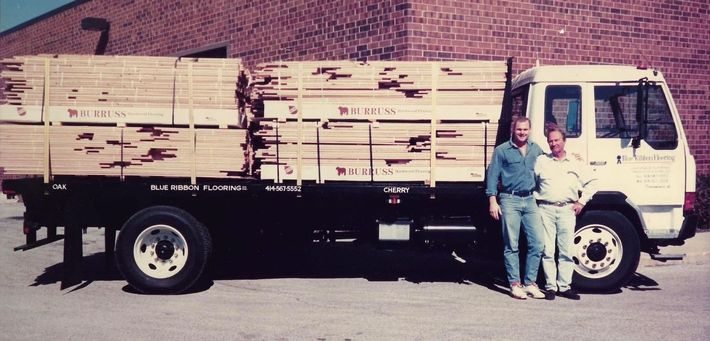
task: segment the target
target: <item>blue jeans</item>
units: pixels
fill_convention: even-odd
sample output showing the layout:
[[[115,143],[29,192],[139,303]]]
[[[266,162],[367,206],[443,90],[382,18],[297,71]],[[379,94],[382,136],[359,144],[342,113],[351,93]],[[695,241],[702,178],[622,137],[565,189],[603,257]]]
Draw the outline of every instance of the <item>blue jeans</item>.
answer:
[[[540,265],[541,256],[544,244],[544,232],[536,201],[532,195],[525,197],[520,197],[505,193],[499,194],[500,205],[502,212],[502,231],[504,246],[504,259],[508,280],[511,285],[515,283],[521,283],[520,276],[519,251],[518,246],[521,228],[521,221],[526,234],[528,246],[523,284],[528,285],[535,283]]]
[[[574,251],[573,244],[574,232],[576,221],[576,217],[571,204],[562,207],[558,207],[550,205],[540,205],[539,209],[541,214],[545,232],[543,257],[542,262],[546,280],[546,289],[564,291],[569,290],[575,265],[572,257]],[[557,248],[558,254],[558,265],[555,260],[555,247]]]

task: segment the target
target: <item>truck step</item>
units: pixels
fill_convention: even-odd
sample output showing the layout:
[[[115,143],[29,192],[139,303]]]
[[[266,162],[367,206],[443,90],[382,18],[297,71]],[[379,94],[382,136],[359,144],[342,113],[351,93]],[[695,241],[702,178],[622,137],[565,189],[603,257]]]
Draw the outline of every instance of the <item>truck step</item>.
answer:
[[[685,254],[650,254],[650,257],[654,260],[660,261],[663,262],[670,260],[683,260],[683,258],[687,255]]]
[[[13,251],[21,251],[19,250],[25,251],[38,247],[54,242],[60,240],[64,239],[64,235],[54,235],[56,236],[48,237],[47,238],[31,243],[29,243],[15,247]]]

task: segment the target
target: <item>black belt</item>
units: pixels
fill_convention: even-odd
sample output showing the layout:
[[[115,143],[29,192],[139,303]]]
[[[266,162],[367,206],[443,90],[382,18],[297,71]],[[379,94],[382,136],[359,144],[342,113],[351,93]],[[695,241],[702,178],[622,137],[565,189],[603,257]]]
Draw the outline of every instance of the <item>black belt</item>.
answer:
[[[501,191],[501,193],[505,193],[521,197],[525,197],[529,196],[533,194],[533,190],[511,190],[509,191]]]
[[[543,200],[539,200],[537,201],[538,205],[549,205],[559,207],[563,207],[570,204],[574,203],[574,201],[568,201],[552,202]]]

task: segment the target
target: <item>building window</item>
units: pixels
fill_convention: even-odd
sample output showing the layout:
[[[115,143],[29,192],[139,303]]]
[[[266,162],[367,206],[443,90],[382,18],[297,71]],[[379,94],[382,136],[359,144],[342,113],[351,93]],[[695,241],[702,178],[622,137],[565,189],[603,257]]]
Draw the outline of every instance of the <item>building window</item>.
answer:
[[[183,54],[180,54],[181,57],[207,58],[227,58],[227,46],[220,46],[220,47],[205,49],[204,50],[188,51]]]

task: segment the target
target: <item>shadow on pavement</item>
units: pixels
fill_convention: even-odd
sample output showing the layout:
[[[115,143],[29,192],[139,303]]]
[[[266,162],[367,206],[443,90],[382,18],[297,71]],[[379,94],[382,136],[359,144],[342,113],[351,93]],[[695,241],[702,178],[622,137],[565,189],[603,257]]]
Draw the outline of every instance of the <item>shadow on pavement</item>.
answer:
[[[197,293],[207,290],[214,284],[213,280],[245,280],[285,278],[362,278],[372,281],[395,281],[404,280],[415,284],[439,282],[458,283],[464,285],[478,285],[501,294],[508,295],[508,284],[501,259],[487,255],[472,255],[465,257],[467,263],[462,263],[447,252],[403,249],[399,250],[380,249],[368,244],[346,243],[342,244],[314,244],[313,247],[290,251],[230,252],[221,251],[213,256],[207,270],[207,276],[185,294]],[[80,272],[72,283],[61,288],[71,287],[70,292],[81,290],[96,281],[124,281],[114,262],[108,261],[102,252],[84,256]],[[44,273],[38,276],[32,286],[49,285],[62,282],[64,271],[62,264],[58,263],[45,269]],[[637,272],[624,288],[637,291],[660,290],[656,281]],[[126,293],[140,294],[128,284],[123,289]],[[541,268],[538,284],[545,285]],[[621,293],[621,289],[613,292],[598,292],[593,294],[610,294]]]
[[[632,277],[629,282],[625,287],[630,290],[637,291],[652,291],[661,290],[658,283],[654,280],[646,276],[639,273],[635,273]]]
[[[507,283],[501,260],[481,257],[468,257],[465,264],[458,261],[449,253],[436,251],[396,250],[379,249],[369,245],[356,245],[349,243],[342,244],[316,244],[312,247],[300,250],[282,251],[238,252],[221,252],[214,255],[206,271],[208,280],[203,280],[195,285],[187,294],[208,290],[213,284],[212,280],[266,279],[283,278],[362,278],[372,281],[393,281],[404,280],[414,283],[437,282],[449,282],[467,285],[480,285],[507,296]],[[61,290],[69,288],[69,292],[81,290],[96,281],[124,281],[113,261],[108,261],[103,253],[95,253],[82,258],[81,271],[68,281],[63,282],[65,270],[61,262],[46,268],[43,274],[36,277],[31,286],[49,285],[63,283]],[[128,285],[122,289],[128,293],[141,294]]]
[[[81,267],[81,272],[71,279],[71,286],[78,284],[80,285],[69,291],[75,291],[87,286],[94,281],[104,281],[123,280],[122,276],[116,268],[113,262],[107,262],[106,258],[103,253],[97,253],[83,257]],[[63,282],[65,268],[62,263],[58,263],[45,269],[44,273],[36,277],[34,282],[31,286],[49,285]],[[62,287],[64,290],[66,287]]]

